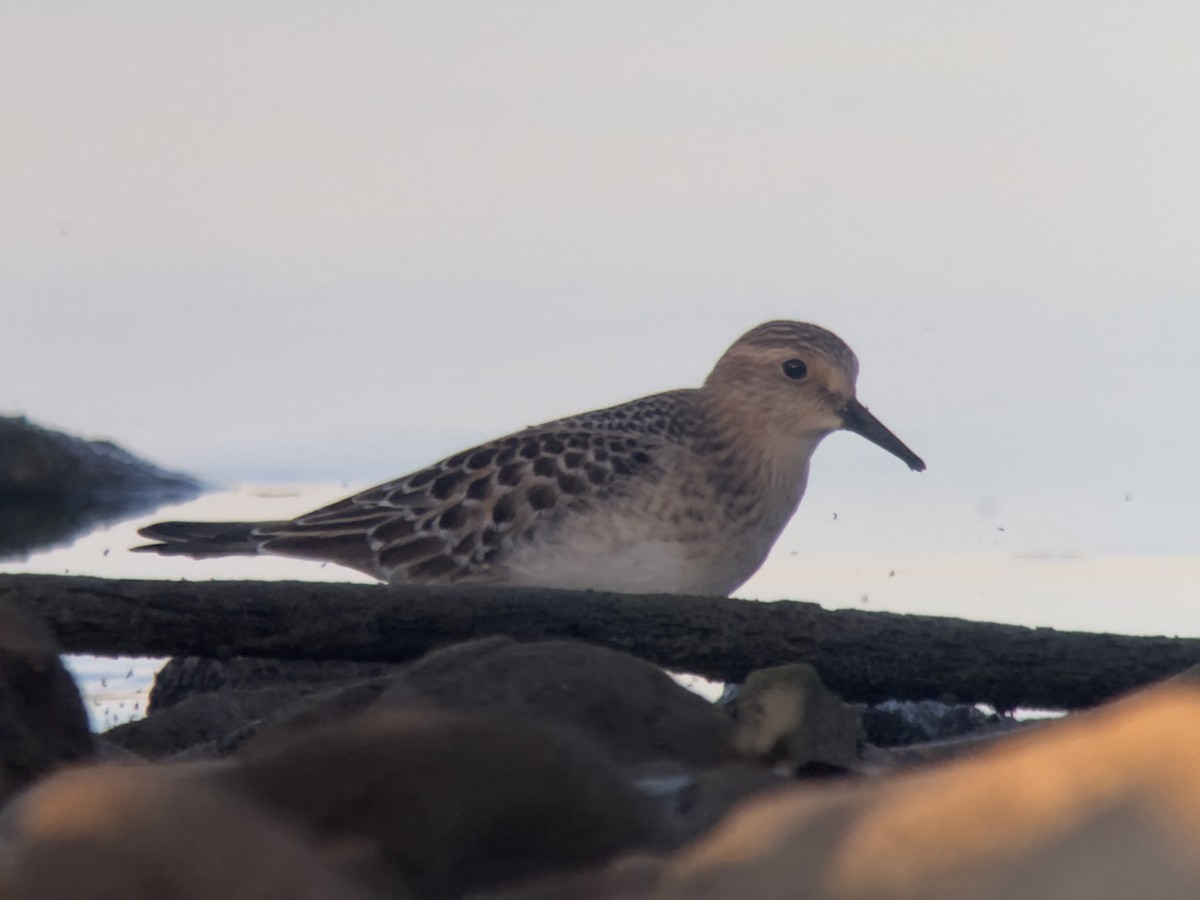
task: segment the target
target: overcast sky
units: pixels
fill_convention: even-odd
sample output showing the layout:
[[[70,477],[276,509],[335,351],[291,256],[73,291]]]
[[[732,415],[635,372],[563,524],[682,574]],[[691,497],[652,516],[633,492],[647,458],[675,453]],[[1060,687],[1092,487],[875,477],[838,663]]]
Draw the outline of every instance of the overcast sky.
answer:
[[[776,316],[818,322],[845,337],[861,358],[860,398],[930,464],[920,477],[855,436],[837,435],[818,451],[812,486],[823,517],[838,503],[879,504],[881,523],[954,535],[964,521],[992,531],[1003,519],[1024,523],[1022,552],[1199,553],[1200,355],[1200,7],[1194,3],[575,2],[109,3],[7,0],[0,12],[0,409],[76,433],[107,436],[158,461],[215,480],[381,480],[515,427],[673,387],[698,384],[721,351],[747,327]]]

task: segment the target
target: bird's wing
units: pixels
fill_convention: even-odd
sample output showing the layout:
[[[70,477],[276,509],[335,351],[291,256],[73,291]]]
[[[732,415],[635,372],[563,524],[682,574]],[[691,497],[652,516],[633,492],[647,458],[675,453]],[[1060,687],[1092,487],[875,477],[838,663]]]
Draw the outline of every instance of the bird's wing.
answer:
[[[622,406],[548,423],[462,452],[402,478],[382,484],[287,522],[265,523],[254,531],[262,552],[335,561],[395,582],[447,582],[488,579],[488,573],[496,575],[506,549],[560,516],[587,508],[627,489],[636,480],[652,482],[661,476],[668,426],[647,429],[644,417],[664,412],[654,397]]]

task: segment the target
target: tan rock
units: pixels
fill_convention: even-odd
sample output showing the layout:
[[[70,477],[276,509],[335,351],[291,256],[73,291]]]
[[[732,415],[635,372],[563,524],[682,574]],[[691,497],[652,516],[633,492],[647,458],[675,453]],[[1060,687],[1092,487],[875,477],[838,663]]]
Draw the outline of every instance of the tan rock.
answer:
[[[770,763],[785,761],[796,771],[815,765],[848,769],[858,762],[862,736],[861,712],[825,688],[813,666],[798,663],[753,671],[746,679],[737,698],[737,723],[734,739],[735,746],[744,756]]]
[[[311,900],[365,900],[375,896],[326,868],[298,830],[272,819],[243,800],[179,775],[167,766],[104,766],[78,768],[49,778],[10,805],[0,820],[0,895],[7,900]],[[404,896],[393,891],[389,898]]]

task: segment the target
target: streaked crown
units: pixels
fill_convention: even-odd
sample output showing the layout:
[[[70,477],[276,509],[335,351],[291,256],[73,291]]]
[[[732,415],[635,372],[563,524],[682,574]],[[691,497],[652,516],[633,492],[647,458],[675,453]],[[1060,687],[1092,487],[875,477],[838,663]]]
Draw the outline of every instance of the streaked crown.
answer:
[[[743,335],[731,346],[730,352],[740,348],[756,348],[764,351],[793,350],[800,352],[807,350],[815,351],[827,358],[853,382],[858,375],[858,360],[854,353],[844,341],[829,330],[813,324],[784,320],[776,320],[760,324]]]

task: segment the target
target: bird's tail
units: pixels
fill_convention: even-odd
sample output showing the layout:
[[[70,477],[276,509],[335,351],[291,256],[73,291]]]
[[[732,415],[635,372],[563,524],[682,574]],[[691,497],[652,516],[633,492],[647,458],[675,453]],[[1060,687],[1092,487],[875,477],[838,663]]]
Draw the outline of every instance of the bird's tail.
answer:
[[[139,529],[139,535],[158,542],[131,548],[135,551],[155,552],[161,555],[181,555],[198,559],[234,555],[258,555],[263,537],[257,529],[279,524],[275,522],[183,522],[175,521],[158,523]]]

